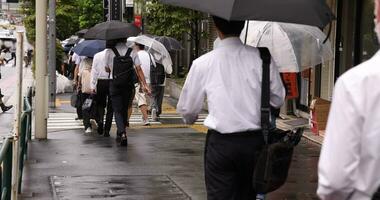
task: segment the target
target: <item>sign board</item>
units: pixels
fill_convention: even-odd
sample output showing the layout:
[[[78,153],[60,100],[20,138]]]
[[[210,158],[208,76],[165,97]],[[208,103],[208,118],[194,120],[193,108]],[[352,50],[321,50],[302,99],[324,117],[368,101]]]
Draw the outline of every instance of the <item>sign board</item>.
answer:
[[[19,3],[19,0],[6,0],[6,3]]]
[[[121,21],[122,19],[122,0],[110,0],[110,20],[117,20]]]
[[[286,98],[289,99],[295,99],[299,97],[298,89],[297,78],[297,73],[282,73],[283,82],[287,92],[285,93],[287,94]]]
[[[128,7],[133,7],[134,3],[134,1],[132,0],[126,0],[126,2],[125,6]]]
[[[140,28],[142,27],[142,16],[140,15],[135,15],[134,22],[135,25]]]

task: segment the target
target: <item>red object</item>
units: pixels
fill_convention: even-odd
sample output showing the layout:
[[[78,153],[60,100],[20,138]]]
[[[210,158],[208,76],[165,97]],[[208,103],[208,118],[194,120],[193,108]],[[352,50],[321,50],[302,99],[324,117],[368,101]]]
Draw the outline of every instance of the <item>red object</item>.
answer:
[[[142,27],[142,16],[140,15],[135,15],[134,22],[135,25],[140,28]]]
[[[315,111],[312,110],[311,113],[311,118],[310,122],[311,120],[310,128],[312,133],[314,133],[314,135],[319,135],[319,129],[317,121],[317,117],[316,116]]]
[[[287,94],[286,98],[289,99],[295,99],[299,97],[298,89],[297,78],[297,73],[282,73],[282,76],[286,90],[287,90]]]

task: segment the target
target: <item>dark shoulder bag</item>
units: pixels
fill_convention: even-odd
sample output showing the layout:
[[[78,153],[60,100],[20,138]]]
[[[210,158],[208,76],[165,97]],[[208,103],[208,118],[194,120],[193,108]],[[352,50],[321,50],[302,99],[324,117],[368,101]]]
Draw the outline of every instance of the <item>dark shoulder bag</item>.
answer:
[[[261,98],[261,123],[265,144],[261,151],[258,153],[253,176],[253,184],[254,190],[258,193],[265,194],[273,191],[281,187],[286,181],[292,158],[294,146],[297,145],[302,135],[303,129],[300,129],[296,131],[285,131],[278,129],[271,129],[270,124],[270,117],[271,113],[270,102],[270,68],[271,56],[267,48],[259,48],[261,57],[263,61],[262,93]]]

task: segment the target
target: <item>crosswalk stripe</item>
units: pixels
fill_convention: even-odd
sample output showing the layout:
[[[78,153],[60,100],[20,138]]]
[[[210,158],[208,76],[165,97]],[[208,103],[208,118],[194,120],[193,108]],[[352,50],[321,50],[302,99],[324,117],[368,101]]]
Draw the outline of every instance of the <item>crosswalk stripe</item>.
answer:
[[[82,129],[84,128],[82,120],[75,120],[78,114],[74,113],[49,113],[48,124],[48,129],[51,130],[63,130]],[[141,126],[142,124],[142,115],[138,113],[138,114],[133,113],[130,119],[130,124],[133,126]],[[182,118],[179,114],[173,113],[164,113],[159,117],[162,119],[169,119],[167,120],[176,119],[182,119]],[[201,114],[195,124],[197,125],[201,125],[207,116],[207,114]],[[150,124],[153,125],[162,125],[162,123],[161,122],[157,122],[151,121]],[[113,123],[111,124],[115,125],[115,119],[113,119]]]

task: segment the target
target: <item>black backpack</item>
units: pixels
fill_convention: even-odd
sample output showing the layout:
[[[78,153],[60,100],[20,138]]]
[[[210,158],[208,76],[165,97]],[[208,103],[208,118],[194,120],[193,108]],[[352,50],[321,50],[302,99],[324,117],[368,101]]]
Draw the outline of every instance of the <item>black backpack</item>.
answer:
[[[113,68],[112,72],[113,76],[113,85],[117,87],[124,87],[133,86],[137,81],[137,76],[134,67],[134,63],[132,58],[129,54],[133,51],[130,47],[127,52],[124,56],[121,56],[115,47],[114,47],[112,48],[111,48],[115,54],[115,56],[113,62]]]
[[[149,55],[150,59],[150,79],[151,85],[159,85],[164,84],[166,76],[165,69],[163,65],[156,62],[156,66],[155,67],[152,61],[151,56],[152,55]]]

